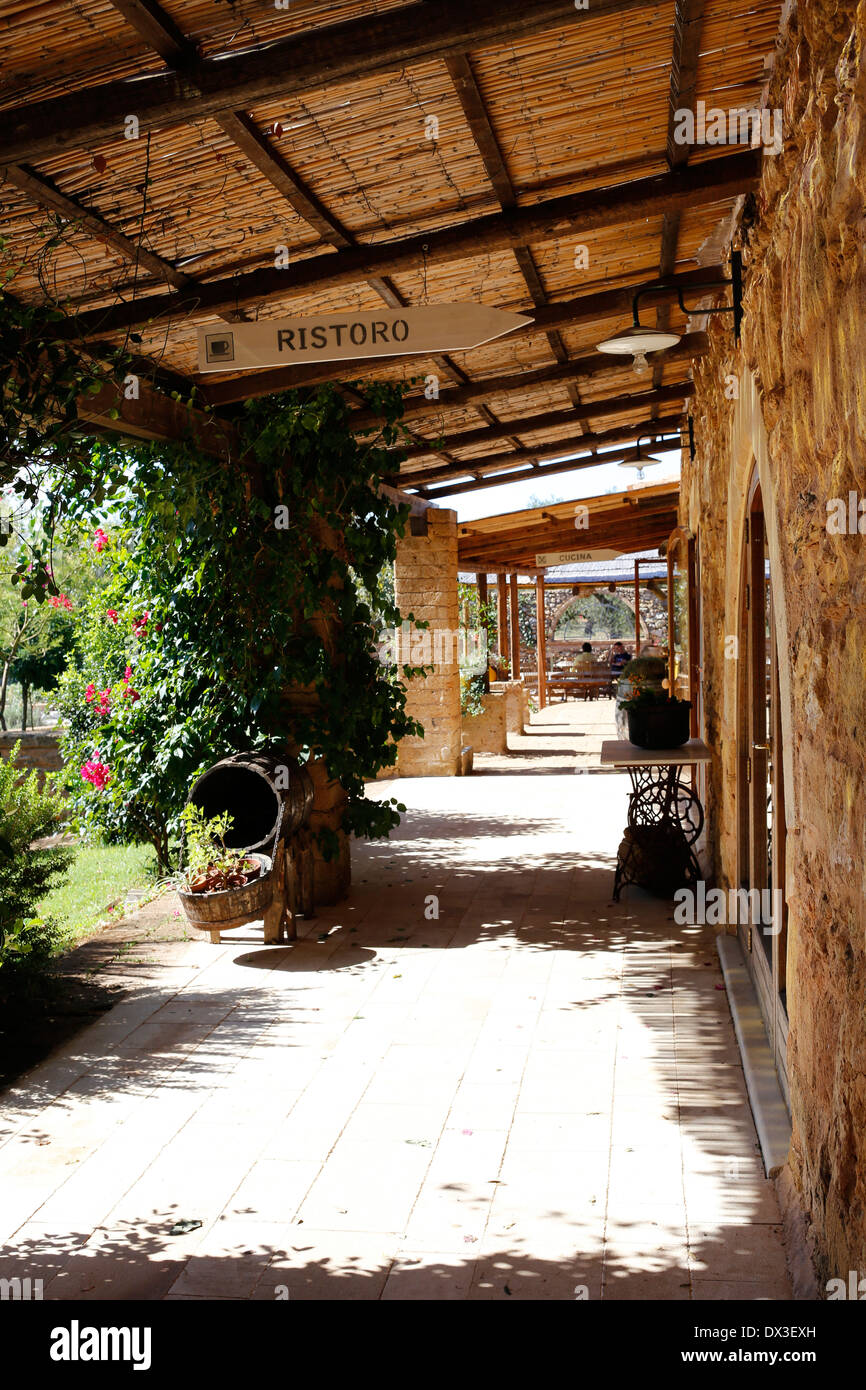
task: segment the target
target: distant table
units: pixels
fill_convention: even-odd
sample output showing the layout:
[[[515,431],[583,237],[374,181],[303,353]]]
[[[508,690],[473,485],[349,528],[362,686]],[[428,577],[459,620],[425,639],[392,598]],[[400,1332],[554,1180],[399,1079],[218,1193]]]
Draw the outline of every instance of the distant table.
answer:
[[[665,750],[643,749],[626,740],[604,740],[599,760],[602,766],[627,768],[632,782],[632,791],[629,797],[627,825],[617,859],[613,900],[618,901],[622,886],[632,882],[653,886],[664,880],[666,868],[648,868],[648,860],[661,852],[668,856],[671,877],[680,872],[686,886],[699,880],[701,873],[693,848],[703,829],[704,815],[699,798],[679,776],[679,768],[709,762],[712,756],[710,748],[700,739],[691,739],[680,748]]]
[[[612,693],[614,678],[602,668],[597,670],[587,666],[584,671],[568,671],[561,674],[552,673],[547,676],[547,689],[552,694],[559,690],[562,694],[563,699],[567,699],[568,693],[572,692],[585,698],[594,699],[601,693]]]

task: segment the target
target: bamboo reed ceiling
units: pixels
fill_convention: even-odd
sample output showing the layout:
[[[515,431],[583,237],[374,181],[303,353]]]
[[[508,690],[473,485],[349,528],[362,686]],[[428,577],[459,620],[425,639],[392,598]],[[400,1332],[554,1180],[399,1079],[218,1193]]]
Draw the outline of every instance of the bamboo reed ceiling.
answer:
[[[672,147],[670,107],[758,105],[779,22],[780,0],[592,0],[583,12],[569,0],[292,0],[282,9],[272,0],[0,0],[0,224],[14,292],[25,299],[58,298],[100,342],[127,342],[164,373],[196,381],[196,327],[204,323],[472,299],[537,317],[531,327],[467,352],[265,373],[210,376],[199,382],[204,398],[229,417],[246,396],[322,378],[413,380],[408,419],[418,444],[398,475],[407,486],[489,473],[506,458],[549,457],[555,446],[681,418],[688,400],[691,353],[703,350],[700,332],[643,378],[611,358],[599,364],[595,344],[628,322],[628,299],[598,301],[605,291],[682,275],[723,279],[713,239],[739,194],[755,186],[758,160],[743,150]],[[670,295],[643,321],[693,329]],[[441,402],[423,412],[422,381],[432,373],[440,384]],[[288,247],[290,267],[282,280],[267,276],[279,246]],[[139,139],[125,139],[120,112],[140,117]]]

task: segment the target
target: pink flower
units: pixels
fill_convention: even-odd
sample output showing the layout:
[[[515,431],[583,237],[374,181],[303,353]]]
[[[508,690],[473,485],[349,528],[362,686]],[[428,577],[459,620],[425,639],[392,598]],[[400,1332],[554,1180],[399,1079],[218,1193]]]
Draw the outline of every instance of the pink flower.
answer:
[[[99,701],[95,706],[95,712],[101,716],[107,716],[111,713],[109,699],[111,692],[110,687],[99,693]]]
[[[60,593],[59,595],[51,596],[49,600],[51,606],[57,609],[62,608],[70,611],[73,609],[73,605],[66,594]]]
[[[114,624],[116,625],[118,621],[118,614],[116,610],[112,609],[107,609],[106,614],[107,618]]]
[[[93,545],[98,555],[108,546],[109,542],[108,536],[100,526],[95,530]]]
[[[124,691],[124,699],[129,698],[133,703],[140,698],[139,692],[133,689],[131,686],[127,685]]]
[[[94,757],[83,764],[80,770],[82,779],[88,781],[99,790],[103,790],[108,786],[111,776],[108,766],[102,763],[98,751]]]
[[[89,704],[95,697],[95,685],[91,682],[87,687],[85,693],[85,699]]]
[[[124,683],[128,683],[132,676],[132,669],[130,665],[127,665],[124,674],[123,679]]]
[[[150,616],[149,612],[145,612],[144,617],[133,621],[133,632],[136,637],[142,637],[146,635],[148,621]]]

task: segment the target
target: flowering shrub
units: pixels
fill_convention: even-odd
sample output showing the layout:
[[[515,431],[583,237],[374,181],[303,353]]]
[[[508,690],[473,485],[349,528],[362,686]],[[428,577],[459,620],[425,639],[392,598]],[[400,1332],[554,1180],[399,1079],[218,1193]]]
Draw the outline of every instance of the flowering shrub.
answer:
[[[110,781],[110,769],[101,761],[98,751],[94,757],[82,765],[81,772],[82,779],[89,782],[99,790],[105,790]]]
[[[83,609],[78,634],[77,660],[61,677],[60,706],[66,730],[63,737],[65,790],[75,814],[78,829],[86,837],[102,835],[112,840],[149,842],[155,847],[162,869],[169,869],[169,831],[170,805],[166,807],[162,770],[164,759],[162,720],[167,712],[156,694],[149,704],[141,696],[151,687],[151,677],[133,630],[138,613],[122,596],[123,581],[116,575],[110,579],[109,593],[94,593]]]

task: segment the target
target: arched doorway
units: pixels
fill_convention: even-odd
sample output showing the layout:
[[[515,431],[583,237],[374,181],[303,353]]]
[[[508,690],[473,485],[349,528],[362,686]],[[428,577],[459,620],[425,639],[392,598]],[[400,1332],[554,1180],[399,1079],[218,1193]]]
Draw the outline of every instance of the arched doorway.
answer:
[[[738,711],[738,886],[749,894],[749,910],[738,914],[738,935],[753,978],[784,1094],[788,1095],[786,1055],[788,1031],[786,987],[788,934],[785,895],[786,833],[783,740],[777,635],[762,492],[756,469],[752,477],[744,526],[740,595]]]

